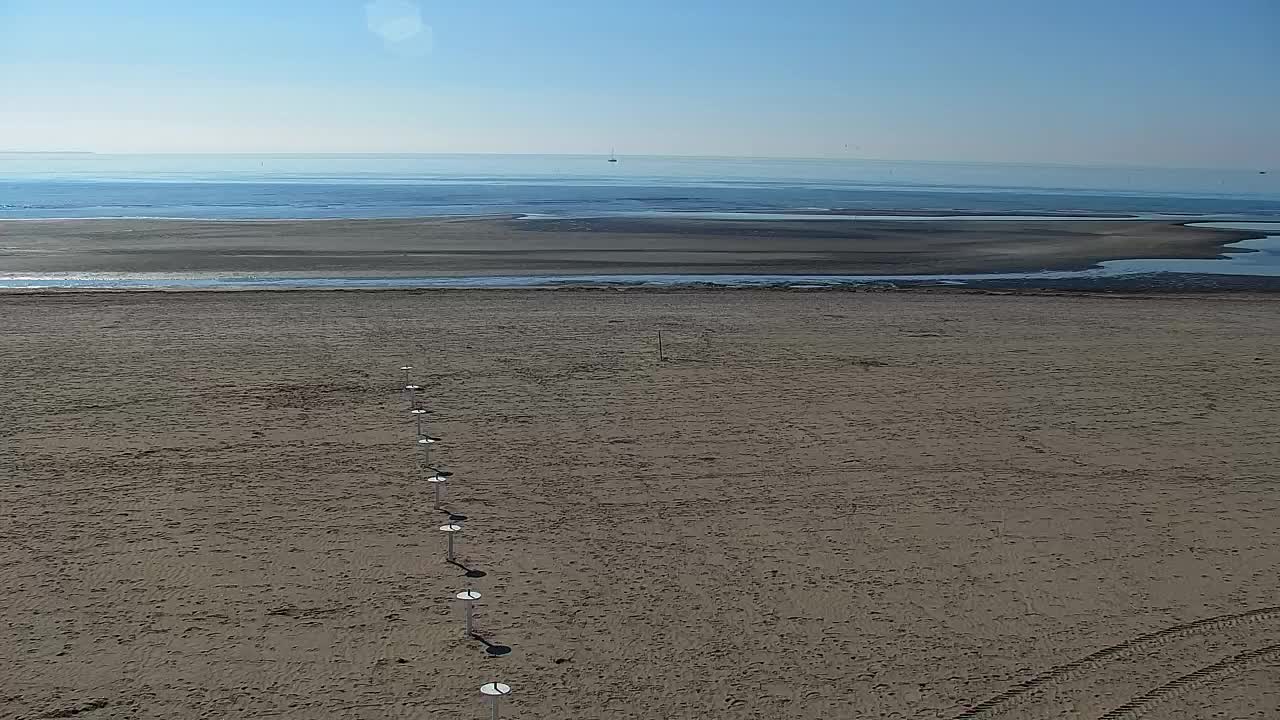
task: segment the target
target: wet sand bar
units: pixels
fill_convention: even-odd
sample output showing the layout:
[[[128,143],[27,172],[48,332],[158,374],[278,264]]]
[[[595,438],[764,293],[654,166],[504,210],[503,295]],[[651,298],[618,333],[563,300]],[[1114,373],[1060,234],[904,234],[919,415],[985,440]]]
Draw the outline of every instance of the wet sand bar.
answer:
[[[1185,226],[1164,220],[909,220],[889,218],[850,221],[814,220],[715,220],[679,218],[521,219],[505,218],[432,218],[397,220],[231,221],[148,220],[20,220],[0,222],[0,273],[17,275],[47,273],[222,273],[437,276],[640,274],[749,274],[848,275],[955,274],[1085,269],[1104,260],[1136,258],[1216,258],[1224,245],[1260,234]]]

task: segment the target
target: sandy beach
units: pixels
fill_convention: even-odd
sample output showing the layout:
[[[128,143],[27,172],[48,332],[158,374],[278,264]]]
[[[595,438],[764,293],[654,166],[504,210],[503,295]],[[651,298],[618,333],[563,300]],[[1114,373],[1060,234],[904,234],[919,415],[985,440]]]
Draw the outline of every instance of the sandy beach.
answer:
[[[1141,258],[1219,258],[1224,245],[1261,234],[1192,227],[1168,221],[1077,219],[1023,220],[938,219],[918,220],[887,217],[870,220],[723,220],[619,217],[571,219],[437,218],[389,220],[229,221],[148,220],[0,220],[0,256],[6,273],[222,273],[409,276],[630,274],[915,274],[1013,272],[1086,269],[1105,260]]]
[[[778,718],[1275,718],[1280,713],[1280,448],[1275,438],[1280,302],[1273,296],[1058,297],[945,292],[621,291],[531,291],[32,294],[0,296],[0,718],[292,719],[483,718],[479,684],[500,679],[515,689],[502,717],[539,719]],[[4,244],[51,250],[5,260],[44,270],[98,256],[101,268],[294,267],[287,253],[247,257],[269,232],[278,251],[312,223],[195,223],[1,223]],[[966,231],[902,227],[934,242],[923,261],[846,257],[839,268],[972,269],[1089,263],[1123,231],[1125,243],[1212,255],[1221,235],[1161,223],[1046,221],[1033,247],[1027,222],[974,248]],[[384,221],[349,266],[467,272],[491,260],[461,253],[485,231],[474,222],[428,224],[440,254],[406,254],[422,242],[422,223]],[[417,365],[441,459],[454,473],[447,507],[465,518],[458,566],[444,563],[439,512],[415,472],[413,434],[396,367]],[[828,238],[762,237],[747,255],[739,244],[713,267],[832,265]],[[520,235],[550,255],[541,270],[598,252],[593,234],[555,224]],[[465,638],[454,592],[470,587],[483,593],[475,618],[484,643]],[[364,222],[326,223],[326,251],[344,249]],[[648,248],[661,234],[597,227]],[[164,252],[170,232],[213,245]],[[706,230],[683,236],[699,252],[720,252]],[[1073,254],[1039,253],[1070,231]],[[887,228],[871,247],[895,243]]]

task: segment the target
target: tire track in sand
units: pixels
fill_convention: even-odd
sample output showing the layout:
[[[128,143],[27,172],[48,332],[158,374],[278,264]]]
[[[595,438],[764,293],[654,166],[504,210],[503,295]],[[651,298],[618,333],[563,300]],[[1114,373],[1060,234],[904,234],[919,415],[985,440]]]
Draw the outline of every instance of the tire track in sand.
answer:
[[[1076,679],[1117,659],[1184,637],[1250,623],[1280,620],[1280,605],[1234,614],[1210,617],[1154,631],[1105,648],[1083,658],[1053,668],[1031,679],[1019,684],[968,709],[956,716],[955,720],[961,720],[999,714],[1036,697],[1050,686]]]
[[[1204,667],[1159,686],[1100,716],[1099,720],[1136,720],[1162,704],[1194,690],[1220,682],[1231,676],[1244,672],[1264,663],[1280,663],[1280,644],[1241,653]]]

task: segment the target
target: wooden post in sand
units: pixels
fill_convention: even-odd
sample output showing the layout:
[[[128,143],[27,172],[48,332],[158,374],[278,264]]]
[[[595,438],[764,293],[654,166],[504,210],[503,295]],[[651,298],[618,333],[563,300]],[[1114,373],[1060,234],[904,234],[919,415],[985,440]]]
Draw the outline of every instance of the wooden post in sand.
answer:
[[[665,357],[663,347],[662,332],[660,329],[657,331],[658,349],[658,358],[660,362],[664,361]]]
[[[445,533],[447,538],[447,545],[446,558],[449,563],[455,561],[455,535],[459,534],[463,530],[462,526],[453,524],[439,526],[439,530]]]
[[[481,687],[480,692],[491,699],[492,705],[492,720],[498,720],[499,716],[499,701],[501,697],[511,693],[511,687],[505,683],[497,682],[487,683]]]

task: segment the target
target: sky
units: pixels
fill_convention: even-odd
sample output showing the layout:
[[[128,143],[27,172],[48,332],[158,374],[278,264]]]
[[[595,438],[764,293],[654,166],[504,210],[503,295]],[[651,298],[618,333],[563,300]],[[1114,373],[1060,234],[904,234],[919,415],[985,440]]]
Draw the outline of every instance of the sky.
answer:
[[[718,0],[218,0],[0,0],[0,149],[21,151],[170,152],[461,152],[657,154],[993,161],[1239,168],[1280,166],[1280,0]]]

